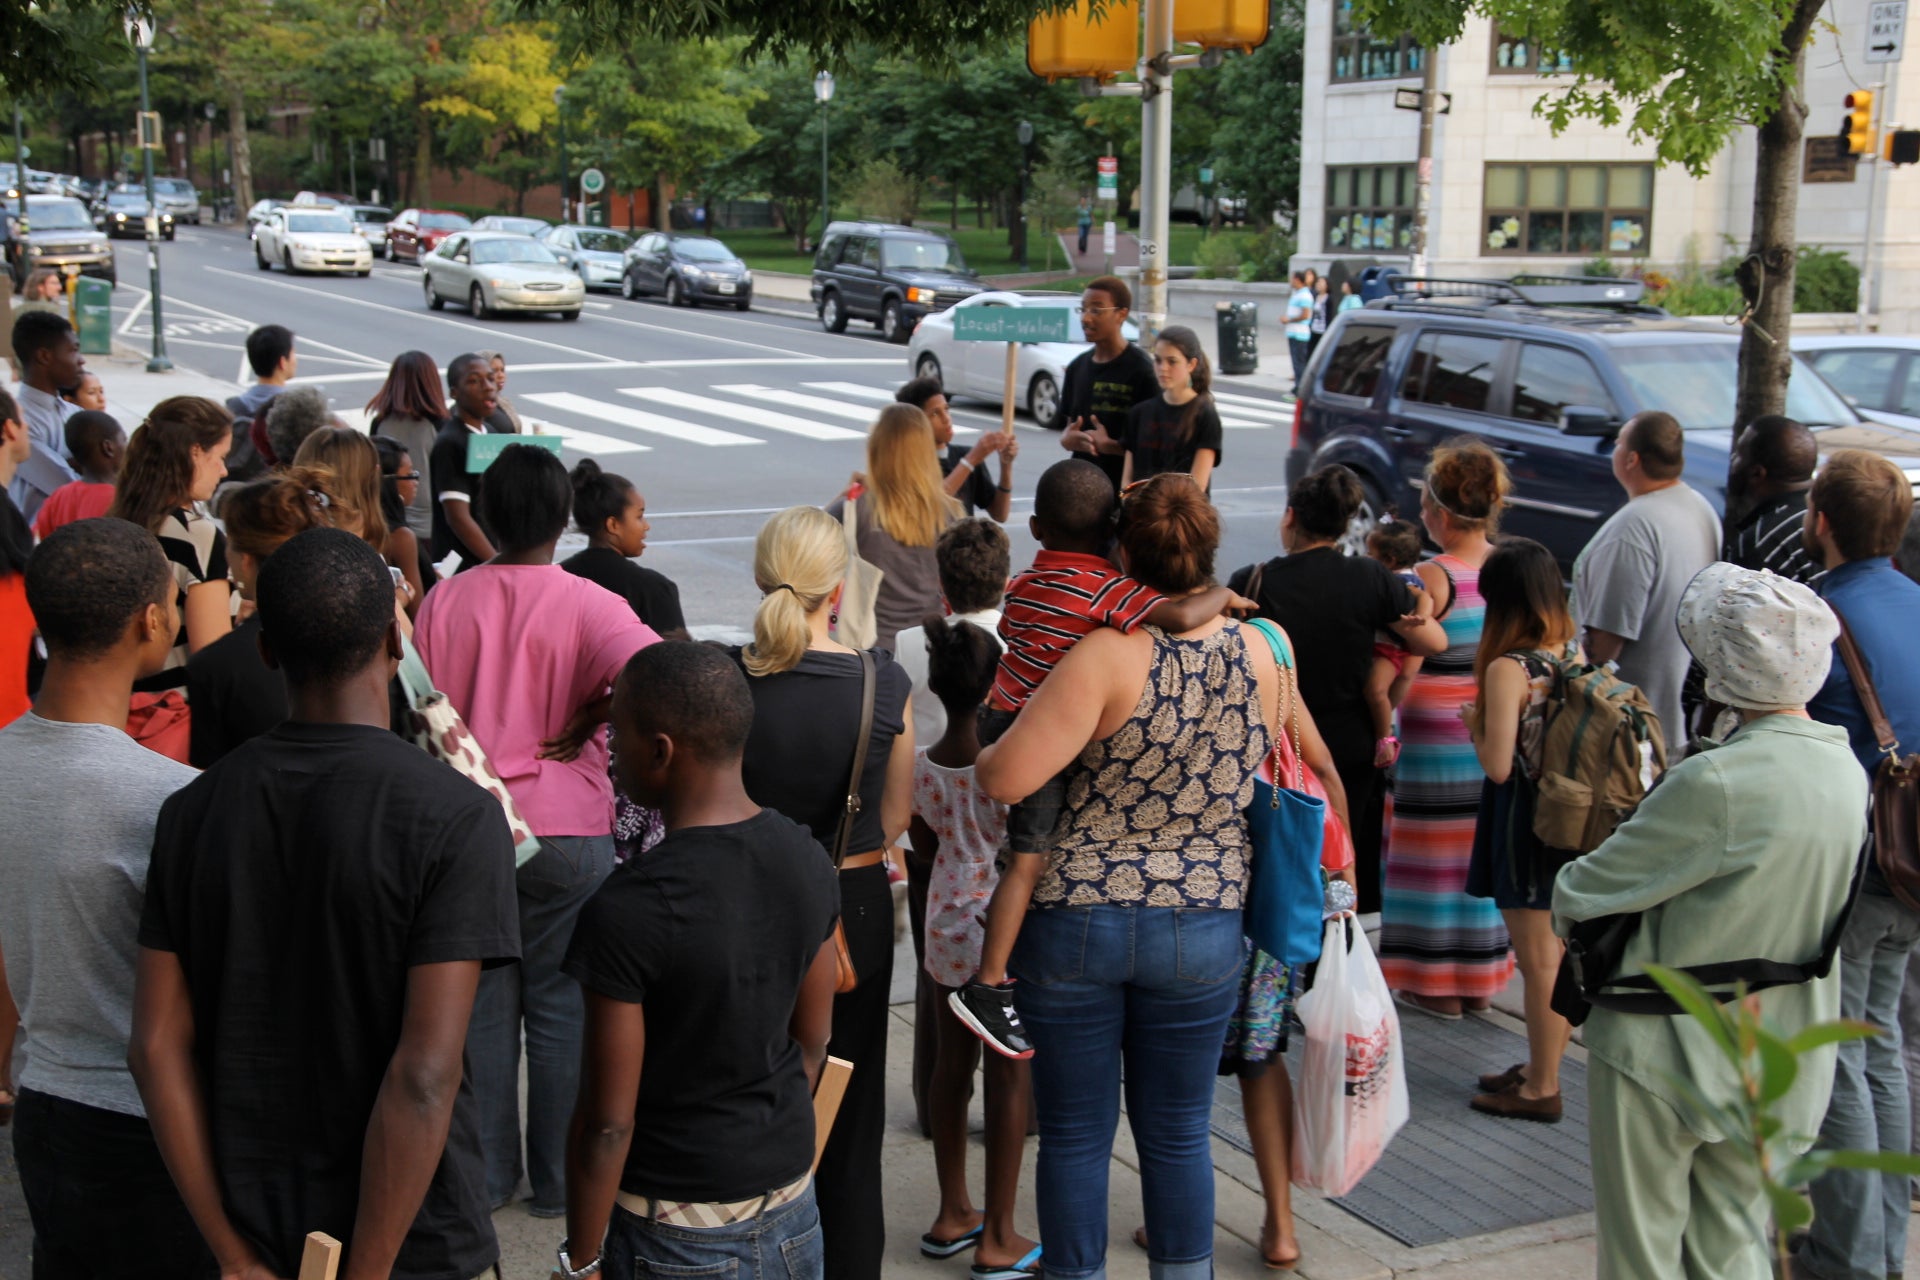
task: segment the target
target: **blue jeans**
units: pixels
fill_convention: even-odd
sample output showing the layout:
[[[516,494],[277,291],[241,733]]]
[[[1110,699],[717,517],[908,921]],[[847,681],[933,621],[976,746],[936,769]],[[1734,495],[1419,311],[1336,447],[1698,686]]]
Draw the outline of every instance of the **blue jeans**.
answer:
[[[1907,1152],[1910,1140],[1911,1112],[1898,1013],[1909,956],[1920,939],[1920,916],[1884,893],[1861,892],[1841,942],[1841,1017],[1864,1020],[1887,1030],[1884,1036],[1841,1044],[1830,1105],[1818,1143],[1824,1148]],[[1907,1176],[1834,1169],[1815,1181],[1810,1189],[1816,1216],[1810,1235],[1798,1258],[1802,1270],[1823,1280],[1874,1280],[1904,1269],[1910,1201]]]
[[[713,1277],[719,1280],[819,1280],[824,1274],[822,1239],[814,1191],[810,1188],[800,1198],[753,1219],[724,1227],[698,1228],[662,1225],[615,1206],[603,1250],[602,1275],[640,1280],[649,1277]]]
[[[1009,969],[1018,982],[1018,1007],[1035,1046],[1032,1075],[1040,1135],[1036,1184],[1045,1277],[1104,1280],[1108,1219],[1108,1186],[1123,1070],[1129,1119],[1139,1155],[1152,1280],[1205,1280],[1213,1274],[1214,1186],[1209,1125],[1214,1083],[1244,961],[1241,911],[1103,905],[1034,909],[1026,917]]]
[[[522,949],[521,963],[487,970],[482,974],[466,1043],[485,1162],[488,1202],[497,1208],[513,1199],[523,1173],[519,1099],[519,1061],[524,1020],[528,1078],[525,1170],[531,1182],[533,1214],[556,1217],[565,1213],[565,1136],[578,1089],[579,1058],[584,1026],[584,1000],[576,981],[560,971],[581,908],[614,867],[612,835],[540,838],[540,849],[516,874]]]

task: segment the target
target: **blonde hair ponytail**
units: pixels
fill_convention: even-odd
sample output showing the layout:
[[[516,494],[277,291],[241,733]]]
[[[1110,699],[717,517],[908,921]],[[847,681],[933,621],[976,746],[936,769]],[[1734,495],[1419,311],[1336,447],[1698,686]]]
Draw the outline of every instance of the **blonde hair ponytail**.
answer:
[[[750,675],[763,676],[794,669],[806,651],[810,640],[809,616],[828,601],[845,577],[848,562],[843,525],[818,507],[800,506],[781,511],[768,520],[755,540],[754,577],[764,596],[754,618],[754,640],[744,653],[744,664]]]
[[[932,547],[941,532],[958,518],[963,508],[944,492],[933,429],[920,408],[896,402],[884,407],[870,432],[867,445],[867,499],[872,505],[874,523],[903,547]]]

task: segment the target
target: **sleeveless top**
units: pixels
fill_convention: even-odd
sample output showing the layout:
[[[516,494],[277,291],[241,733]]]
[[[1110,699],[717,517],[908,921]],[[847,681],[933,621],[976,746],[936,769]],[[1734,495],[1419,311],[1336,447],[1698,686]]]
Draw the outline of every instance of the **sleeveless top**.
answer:
[[[1252,799],[1255,773],[1272,748],[1241,629],[1227,626],[1201,639],[1176,639],[1157,627],[1145,626],[1155,645],[1149,676],[1132,714],[1109,738],[1089,743],[1069,771],[1065,804],[1045,870],[1032,897],[1034,908],[1102,904],[1240,909],[1247,873],[1248,833],[1243,812]]]
[[[1452,598],[1438,618],[1446,633],[1448,648],[1440,654],[1426,658],[1420,672],[1424,676],[1472,677],[1485,615],[1485,604],[1478,587],[1479,569],[1452,556],[1443,554],[1434,558],[1432,563],[1441,568],[1451,582]]]

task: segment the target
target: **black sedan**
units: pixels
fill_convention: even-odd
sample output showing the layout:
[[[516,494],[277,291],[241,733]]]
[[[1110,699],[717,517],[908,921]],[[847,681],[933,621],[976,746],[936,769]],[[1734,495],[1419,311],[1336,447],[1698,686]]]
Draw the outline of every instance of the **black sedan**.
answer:
[[[111,191],[94,206],[94,224],[110,237],[143,238],[145,234],[144,221],[148,207],[144,188],[126,187]],[[159,233],[166,241],[175,239],[175,222],[173,213],[161,212],[159,216]]]
[[[695,305],[708,301],[732,304],[737,310],[747,310],[751,304],[752,276],[745,263],[721,242],[708,236],[654,232],[643,235],[626,252],[620,286],[622,295],[630,300],[644,294],[659,294],[671,305]]]

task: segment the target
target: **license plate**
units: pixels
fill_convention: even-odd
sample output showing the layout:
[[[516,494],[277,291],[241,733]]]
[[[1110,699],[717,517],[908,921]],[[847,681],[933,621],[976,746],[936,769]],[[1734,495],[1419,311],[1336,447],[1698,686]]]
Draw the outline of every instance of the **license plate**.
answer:
[[[718,291],[722,294],[730,295],[736,292],[736,285],[732,282],[723,282],[718,285]]]

